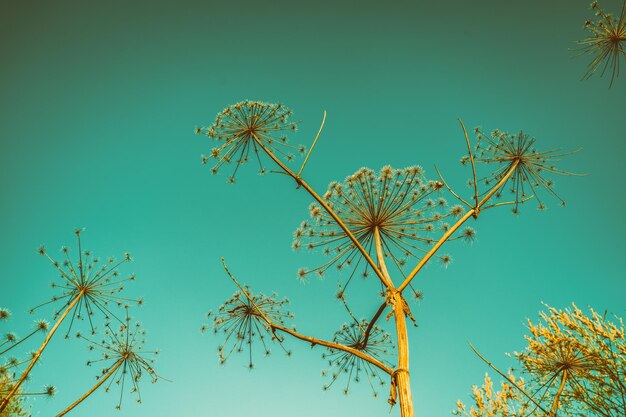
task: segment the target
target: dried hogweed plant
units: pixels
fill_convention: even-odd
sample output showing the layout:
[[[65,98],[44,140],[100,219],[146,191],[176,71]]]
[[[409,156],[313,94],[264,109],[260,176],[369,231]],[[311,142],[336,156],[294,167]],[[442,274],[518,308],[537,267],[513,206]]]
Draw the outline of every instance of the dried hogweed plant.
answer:
[[[605,11],[599,7],[598,1],[594,1],[591,5],[591,9],[595,11],[595,18],[584,21],[584,28],[589,32],[589,36],[578,42],[582,49],[582,53],[593,55],[594,57],[590,63],[583,79],[587,79],[593,75],[600,67],[602,76],[609,70],[611,76],[609,87],[610,88],[615,80],[619,75],[619,70],[620,60],[626,59],[626,1],[624,1],[620,15],[617,17]]]
[[[122,260],[116,261],[113,257],[103,262],[81,247],[81,228],[74,232],[77,238],[77,259],[71,260],[69,248],[63,247],[61,251],[65,259],[60,262],[53,259],[43,246],[38,251],[41,255],[47,257],[60,275],[60,283],[54,282],[51,287],[60,292],[46,302],[39,305],[32,309],[31,313],[40,308],[51,304],[61,305],[52,315],[55,321],[38,350],[33,353],[26,367],[0,403],[0,413],[4,410],[13,396],[17,393],[62,323],[69,318],[69,325],[64,337],[68,337],[76,321],[88,321],[90,333],[95,334],[96,325],[94,321],[97,315],[104,317],[106,320],[113,319],[123,323],[112,310],[112,306],[118,307],[127,306],[131,303],[141,304],[142,300],[134,300],[124,297],[120,294],[124,289],[126,283],[135,279],[134,274],[124,278],[119,276],[118,268],[132,259],[127,252]]]
[[[613,321],[591,309],[587,315],[575,305],[568,309],[560,310],[547,306],[547,311],[540,313],[540,320],[535,323],[529,320],[528,325],[530,335],[526,336],[527,345],[524,351],[514,354],[527,383],[523,384],[516,383],[513,376],[509,374],[508,382],[515,393],[510,399],[508,406],[525,407],[538,415],[551,417],[562,416],[595,416],[614,417],[626,415],[626,346],[625,329],[622,319],[618,317]],[[475,350],[477,354],[502,376],[506,376]]]
[[[13,389],[15,385],[15,379],[25,365],[32,359],[33,352],[14,354],[21,347],[26,346],[26,342],[32,337],[40,333],[45,333],[48,329],[48,323],[44,320],[37,320],[34,324],[32,330],[25,335],[21,337],[12,332],[6,333],[0,342],[0,400],[4,400]],[[0,417],[14,417],[31,416],[30,412],[26,405],[25,398],[37,396],[52,397],[56,392],[55,387],[51,385],[47,385],[40,391],[25,391],[20,388],[15,393],[9,400],[6,408],[0,413]],[[9,310],[5,308],[0,308],[0,322],[6,321],[10,318],[11,314]],[[24,355],[26,359],[19,359],[19,355]]]
[[[278,135],[294,129],[285,116],[292,114],[282,105],[245,101],[225,109],[211,126],[195,130],[221,143],[203,162],[215,159],[214,174],[225,164],[234,161],[236,173],[252,151],[265,173],[262,162],[266,157],[276,165],[274,172],[293,178],[296,189],[304,189],[314,201],[308,209],[312,219],[303,222],[294,234],[293,247],[319,250],[328,257],[319,267],[299,269],[297,276],[304,281],[312,274],[322,276],[331,272],[331,265],[348,276],[339,285],[337,296],[343,303],[352,321],[342,327],[331,341],[305,335],[287,327],[265,306],[233,277],[224,264],[227,272],[240,291],[221,308],[221,314],[214,319],[214,330],[225,332],[232,348],[220,347],[220,358],[252,345],[253,336],[268,336],[281,343],[287,335],[330,350],[323,356],[330,361],[331,384],[344,373],[352,380],[360,380],[366,374],[372,386],[384,376],[391,382],[389,402],[392,406],[398,403],[402,417],[414,416],[410,385],[407,318],[414,319],[404,293],[408,286],[418,300],[423,294],[412,286],[413,279],[432,258],[437,258],[447,266],[452,257],[437,253],[447,241],[458,239],[474,240],[476,232],[465,224],[489,209],[501,206],[512,206],[516,213],[522,204],[535,197],[543,208],[542,191],[558,197],[552,188],[551,174],[571,175],[553,166],[554,161],[567,153],[556,151],[537,151],[534,147],[534,139],[522,133],[513,135],[497,131],[486,135],[478,128],[476,145],[472,147],[466,130],[461,121],[468,153],[460,162],[471,167],[472,177],[469,184],[473,191],[471,198],[465,199],[452,189],[437,168],[438,180],[427,180],[419,165],[397,170],[387,165],[378,172],[363,167],[342,183],[332,182],[325,194],[318,194],[304,179],[302,174],[323,128],[326,114],[298,172],[286,165],[294,158],[282,148],[288,139]],[[384,300],[374,311],[370,319],[357,320],[344,295],[357,275],[374,277],[379,281]],[[395,324],[394,348],[390,337],[378,325],[378,320],[384,315]],[[459,203],[450,206],[441,194],[447,190]],[[506,189],[512,190],[511,199],[495,202],[496,198],[507,195]],[[488,173],[479,176],[476,169],[487,165]],[[385,355],[396,356],[391,366]]]
[[[99,381],[77,400],[57,415],[59,417],[66,415],[91,395],[103,385],[105,391],[109,392],[114,383],[120,390],[118,403],[115,408],[120,411],[125,389],[129,389],[136,397],[136,402],[141,403],[140,384],[144,375],[148,376],[154,384],[161,378],[153,368],[154,358],[159,352],[144,349],[145,333],[138,322],[131,326],[131,320],[127,313],[123,324],[119,325],[117,330],[112,327],[111,322],[105,325],[104,339],[97,341],[78,333],[77,337],[82,339],[89,343],[89,350],[100,352],[100,358],[88,361],[87,365],[103,366],[100,374],[95,378]]]

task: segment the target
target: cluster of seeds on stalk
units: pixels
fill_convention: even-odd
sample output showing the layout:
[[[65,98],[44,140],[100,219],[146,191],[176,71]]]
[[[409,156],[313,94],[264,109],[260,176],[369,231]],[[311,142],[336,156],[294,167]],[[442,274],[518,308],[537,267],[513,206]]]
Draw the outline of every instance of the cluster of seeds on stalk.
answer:
[[[602,67],[601,76],[610,71],[611,75],[610,87],[619,73],[620,59],[626,59],[626,0],[623,4],[620,16],[616,17],[600,8],[596,0],[591,4],[591,8],[595,11],[595,19],[584,21],[584,28],[590,32],[588,37],[578,42],[583,47],[583,53],[588,53],[595,56],[588,66],[588,69],[583,78],[587,79]]]
[[[291,319],[295,316],[286,309],[289,302],[286,298],[279,300],[276,293],[269,296],[262,294],[253,295],[246,286],[245,288],[248,296],[239,291],[218,308],[217,313],[209,312],[207,317],[212,320],[211,324],[202,326],[202,332],[212,327],[215,334],[221,334],[226,337],[218,349],[220,363],[224,364],[233,352],[242,352],[247,348],[249,352],[249,368],[254,368],[252,353],[255,342],[259,344],[267,357],[272,352],[266,339],[268,335],[272,341],[277,341],[286,354],[290,356],[291,352],[285,349],[281,340],[274,333],[268,324],[268,320],[274,324],[283,326],[286,319]]]
[[[546,208],[539,193],[543,189],[556,198],[565,206],[565,202],[553,189],[553,182],[545,177],[546,174],[575,175],[557,168],[552,163],[573,152],[565,153],[558,149],[543,151],[537,151],[534,147],[536,139],[522,132],[515,134],[510,134],[496,129],[489,134],[484,132],[479,128],[475,128],[476,144],[474,150],[474,162],[497,166],[490,173],[481,178],[477,178],[478,183],[483,184],[488,187],[479,197],[483,196],[489,192],[490,187],[495,186],[508,175],[512,168],[513,172],[506,180],[506,182],[495,195],[498,199],[507,191],[514,197],[513,211],[516,215],[519,211],[519,205],[532,197],[537,200],[539,209]],[[466,155],[461,158],[462,165],[468,165],[470,161],[470,156]],[[469,180],[469,186],[474,187],[473,180]]]
[[[106,320],[113,318],[122,323],[122,319],[118,318],[110,309],[111,304],[118,307],[128,307],[131,303],[140,305],[143,303],[142,299],[131,299],[120,295],[124,290],[126,282],[135,281],[135,275],[131,274],[125,278],[119,276],[118,268],[131,260],[130,254],[125,253],[123,259],[116,261],[113,257],[103,262],[92,255],[91,251],[87,250],[83,251],[81,247],[81,229],[75,231],[78,243],[77,258],[73,262],[70,257],[68,247],[62,247],[61,251],[65,258],[61,263],[51,258],[44,246],[39,249],[40,254],[47,257],[60,274],[61,283],[52,283],[52,288],[61,290],[61,294],[53,296],[50,300],[31,309],[31,313],[37,309],[50,304],[61,303],[61,307],[54,313],[55,321],[60,315],[72,302],[78,298],[78,302],[73,309],[66,336],[68,338],[75,320],[88,319],[91,333],[95,334],[95,325],[91,317],[97,314],[102,314]]]
[[[346,384],[343,390],[344,394],[348,395],[351,381],[360,382],[365,376],[375,396],[379,395],[376,387],[385,384],[377,367],[353,354],[340,350],[329,348],[327,352],[323,354],[323,358],[328,361],[329,369],[322,371],[322,376],[330,376],[331,381],[322,387],[326,391],[344,374],[347,378]],[[359,322],[355,321],[350,324],[344,324],[334,335],[333,342],[358,350],[384,363],[388,363],[385,357],[389,354],[393,347],[390,335],[382,329],[376,325],[369,327],[369,323],[364,319]]]
[[[236,174],[240,166],[252,158],[258,161],[260,174],[267,173],[262,163],[260,153],[270,153],[278,158],[290,161],[294,159],[294,153],[304,154],[306,148],[302,145],[294,146],[288,143],[287,132],[296,132],[298,123],[289,121],[292,111],[281,104],[272,104],[255,101],[245,101],[229,106],[218,115],[214,123],[209,128],[197,128],[196,133],[205,135],[219,142],[220,145],[212,149],[210,155],[202,155],[202,161],[205,165],[211,160],[216,160],[211,169],[212,173],[217,173],[224,164],[235,163],[235,167],[229,178],[229,182],[234,183]]]
[[[443,187],[442,182],[425,180],[422,167],[416,166],[396,170],[386,165],[378,174],[368,168],[362,168],[346,178],[345,183],[331,183],[323,198],[371,258],[376,260],[376,235],[378,235],[382,252],[389,262],[401,271],[409,258],[418,258],[437,240],[432,237],[433,232],[448,230],[449,226],[445,220],[449,217],[459,216],[464,212],[461,206],[448,207],[446,200],[436,195]],[[351,275],[343,286],[345,290],[358,269],[365,278],[370,274],[370,268],[357,246],[336,220],[318,203],[312,203],[309,209],[312,221],[304,221],[294,233],[293,249],[305,247],[311,250],[321,249],[330,259],[322,265],[312,269],[299,269],[298,278],[305,279],[312,273],[322,276],[333,264],[340,270],[352,268]],[[438,257],[446,265],[452,260],[448,254]]]
[[[93,340],[78,333],[77,337],[86,340],[89,344],[89,350],[100,352],[102,357],[87,362],[88,366],[96,365],[103,366],[101,374],[96,377],[98,379],[107,377],[107,381],[104,382],[105,392],[109,392],[114,383],[120,390],[118,403],[115,408],[119,410],[121,408],[125,387],[128,387],[138,403],[141,403],[140,383],[144,374],[149,374],[152,383],[156,383],[160,377],[152,366],[159,351],[144,350],[145,338],[145,331],[141,327],[140,323],[130,324],[131,320],[127,313],[124,323],[115,330],[109,322],[105,326],[104,336],[100,341]]]

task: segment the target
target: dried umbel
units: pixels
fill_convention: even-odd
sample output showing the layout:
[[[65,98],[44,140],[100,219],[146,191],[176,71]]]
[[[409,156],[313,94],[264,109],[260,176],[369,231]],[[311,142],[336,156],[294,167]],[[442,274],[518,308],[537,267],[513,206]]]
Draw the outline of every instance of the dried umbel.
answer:
[[[323,198],[328,205],[371,257],[376,258],[377,244],[389,263],[401,271],[409,259],[417,259],[426,252],[435,241],[433,237],[434,232],[445,230],[450,226],[444,221],[450,216],[457,217],[463,213],[463,207],[457,206],[448,209],[446,200],[438,195],[443,185],[440,181],[427,181],[420,166],[397,169],[386,166],[377,174],[369,168],[362,168],[352,175],[347,177],[344,183],[331,183]],[[312,203],[309,209],[312,221],[304,221],[294,234],[294,249],[305,247],[311,250],[321,249],[330,259],[322,265],[312,269],[300,269],[298,277],[303,279],[313,272],[321,276],[334,264],[339,270],[351,268],[351,274],[343,286],[345,290],[358,269],[365,278],[371,273],[370,265],[366,263],[358,247],[332,216],[317,203]],[[451,259],[448,255],[438,256],[446,265]]]
[[[470,396],[473,404],[468,408],[460,399],[456,404],[456,409],[452,411],[453,415],[468,417],[546,417],[544,413],[538,409],[531,403],[515,388],[511,384],[506,382],[502,382],[498,391],[494,388],[493,383],[488,374],[485,374],[483,386],[479,387],[474,385]],[[523,378],[516,379],[512,372],[507,376],[518,386],[524,388],[524,382]]]
[[[483,132],[480,128],[475,128],[476,142],[473,157],[474,162],[488,164],[490,172],[482,178],[476,178],[477,185],[483,184],[487,187],[486,191],[477,194],[477,199],[482,198],[489,192],[489,188],[506,178],[505,183],[496,193],[496,197],[511,195],[513,199],[509,204],[513,203],[513,212],[517,214],[519,210],[519,205],[532,198],[537,199],[539,209],[545,208],[541,195],[541,191],[545,191],[559,200],[563,206],[566,202],[553,190],[553,181],[546,176],[551,174],[564,175],[577,175],[560,169],[553,165],[562,157],[574,152],[563,152],[559,149],[544,151],[537,151],[534,146],[536,139],[522,132],[515,134],[506,133],[496,129],[490,133]],[[471,156],[464,156],[461,160],[462,165],[467,165],[471,160]],[[470,180],[470,186],[474,186],[474,180]]]
[[[115,330],[111,324],[106,324],[104,338],[98,341],[86,337],[79,333],[77,337],[88,341],[90,350],[100,352],[100,359],[91,360],[87,362],[88,366],[96,365],[102,367],[100,375],[96,377],[98,381],[95,385],[75,402],[60,413],[57,417],[67,414],[99,388],[104,385],[104,389],[107,393],[114,385],[120,389],[119,399],[115,409],[121,409],[125,389],[134,395],[137,403],[141,403],[140,384],[146,374],[150,378],[152,383],[156,383],[161,377],[157,374],[152,365],[158,352],[144,349],[145,333],[138,322],[131,326],[131,320],[127,315],[124,323]]]
[[[209,128],[197,128],[195,133],[202,133],[219,142],[219,146],[212,149],[210,155],[202,157],[203,163],[207,163],[212,159],[216,160],[211,170],[215,174],[224,165],[232,162],[236,165],[229,178],[229,182],[235,182],[235,176],[240,166],[252,159],[257,160],[259,165],[260,173],[264,174],[266,170],[263,166],[259,153],[266,149],[275,155],[289,161],[294,158],[294,153],[304,153],[305,147],[289,145],[286,133],[297,131],[297,122],[289,122],[292,111],[281,104],[271,104],[255,101],[245,101],[229,106],[218,115],[215,121]]]
[[[329,368],[322,372],[323,376],[330,375],[331,382],[323,386],[323,390],[328,390],[335,382],[343,376],[347,379],[343,392],[348,395],[351,381],[358,382],[366,378],[375,396],[379,395],[376,386],[384,385],[385,381],[381,376],[378,368],[366,361],[345,351],[330,348],[322,357],[328,361]],[[393,347],[391,337],[386,331],[375,325],[370,328],[369,324],[365,319],[348,324],[344,324],[335,334],[333,342],[355,349],[391,366],[386,357],[391,354]]]
[[[540,314],[540,320],[535,323],[529,321],[530,334],[526,338],[528,345],[524,351],[515,355],[526,378],[516,380],[512,374],[505,375],[473,348],[480,358],[507,380],[509,387],[513,388],[510,395],[498,399],[486,394],[488,390],[483,389],[481,395],[474,395],[475,409],[479,411],[472,417],[504,415],[508,414],[490,414],[485,411],[491,409],[484,404],[498,404],[502,410],[530,410],[524,415],[548,417],[583,416],[623,417],[626,413],[626,345],[624,324],[620,318],[615,317],[615,321],[610,320],[591,309],[588,315],[573,304],[571,309],[558,310],[547,306],[547,311]],[[457,405],[460,412],[466,409]],[[484,398],[491,398],[487,403]]]
[[[286,319],[293,319],[293,314],[286,310],[288,303],[287,299],[278,300],[276,293],[269,296],[262,294],[253,295],[247,286],[243,290],[238,291],[219,308],[216,313],[209,312],[207,316],[213,322],[208,326],[203,326],[201,330],[206,331],[211,326],[215,334],[223,334],[225,338],[218,350],[220,363],[224,364],[233,352],[241,352],[247,348],[249,353],[249,368],[253,368],[252,350],[257,343],[261,346],[265,354],[270,356],[271,352],[267,337],[272,341],[277,341],[285,352],[290,356],[290,352],[283,347],[282,340],[276,337],[268,322],[283,326]]]
[[[81,244],[81,234],[82,230],[78,229],[75,233],[77,238],[77,256],[73,261],[70,256],[70,251],[68,247],[61,247],[65,259],[60,262],[53,259],[43,246],[39,250],[40,254],[47,257],[60,274],[61,283],[52,283],[52,288],[57,289],[61,292],[50,300],[32,309],[31,312],[49,304],[62,304],[54,314],[55,321],[71,303],[76,302],[73,311],[71,320],[65,336],[68,337],[76,320],[82,320],[87,319],[91,333],[95,334],[95,329],[92,316],[100,314],[107,320],[113,318],[122,323],[124,322],[111,310],[111,306],[126,307],[131,304],[141,304],[142,300],[137,300],[124,297],[120,295],[127,283],[135,280],[135,275],[131,274],[126,277],[120,277],[118,269],[122,265],[131,261],[130,255],[126,252],[122,259],[109,258],[105,261],[101,261],[88,250],[83,250]]]
[[[621,13],[618,18],[600,8],[596,0],[590,6],[595,12],[595,19],[585,21],[584,27],[589,33],[589,37],[577,42],[583,47],[583,52],[595,56],[588,66],[588,69],[583,78],[588,79],[602,66],[601,75],[604,75],[607,71],[611,73],[610,87],[619,73],[620,60],[626,59],[626,1],[623,2]]]
[[[111,306],[127,306],[131,303],[141,304],[142,300],[133,300],[119,295],[124,289],[125,283],[135,279],[134,274],[124,278],[120,277],[117,270],[121,265],[130,261],[130,256],[127,252],[122,260],[116,261],[112,258],[105,262],[100,262],[98,258],[93,257],[90,251],[83,251],[81,243],[81,229],[77,229],[75,233],[78,245],[76,259],[72,260],[67,247],[60,249],[65,258],[62,262],[55,261],[42,246],[38,251],[41,255],[47,257],[60,274],[61,283],[53,283],[53,289],[60,289],[60,294],[55,296],[50,300],[34,308],[31,312],[37,309],[50,304],[61,304],[54,314],[55,322],[39,349],[33,354],[29,364],[17,380],[12,389],[0,403],[0,413],[4,410],[21,385],[26,379],[60,326],[66,318],[71,317],[65,337],[67,338],[76,321],[83,319],[88,321],[91,334],[95,333],[95,316],[99,314],[106,319],[113,319],[123,323],[111,309]]]

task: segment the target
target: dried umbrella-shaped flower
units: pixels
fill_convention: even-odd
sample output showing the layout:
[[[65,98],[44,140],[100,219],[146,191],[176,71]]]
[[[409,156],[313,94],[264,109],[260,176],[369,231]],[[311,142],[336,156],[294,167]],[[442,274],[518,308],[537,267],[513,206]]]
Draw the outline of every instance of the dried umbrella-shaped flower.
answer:
[[[100,375],[96,377],[98,381],[93,387],[67,408],[57,415],[57,417],[63,416],[72,410],[103,385],[105,385],[105,392],[109,391],[113,383],[120,387],[119,401],[115,408],[121,409],[125,386],[129,386],[130,392],[135,394],[137,403],[141,403],[140,384],[142,377],[147,373],[150,377],[152,383],[156,383],[161,377],[157,374],[152,365],[155,361],[154,356],[158,355],[158,351],[143,350],[145,332],[138,323],[131,325],[128,315],[124,324],[119,326],[119,330],[114,330],[110,324],[106,325],[105,337],[100,341],[94,341],[80,334],[76,335],[90,343],[89,350],[100,351],[102,355],[100,359],[89,361],[88,366],[105,363]]]
[[[587,79],[593,75],[599,67],[603,67],[601,74],[603,76],[608,69],[611,73],[611,77],[609,88],[612,86],[615,78],[619,76],[619,65],[621,59],[626,59],[626,0],[624,2],[620,16],[617,18],[601,9],[596,0],[591,4],[591,8],[595,11],[596,20],[585,20],[584,27],[591,33],[588,37],[578,42],[582,47],[582,53],[587,53],[595,56],[589,65],[583,79]]]
[[[224,364],[233,352],[241,352],[247,348],[249,352],[249,369],[253,368],[252,350],[254,340],[258,338],[258,342],[262,347],[265,355],[270,355],[271,351],[266,340],[267,335],[273,341],[278,341],[282,349],[290,356],[290,352],[283,347],[281,339],[277,338],[268,326],[267,320],[277,324],[284,325],[284,320],[293,318],[293,314],[285,310],[288,303],[288,299],[278,300],[276,293],[269,296],[261,294],[255,295],[250,292],[249,288],[245,287],[245,295],[242,290],[238,291],[220,307],[216,313],[209,312],[207,316],[212,320],[211,326],[215,334],[225,334],[225,339],[218,349],[220,363]],[[203,326],[201,331],[206,331],[209,326]]]
[[[202,133],[213,139],[224,143],[212,149],[210,155],[202,157],[203,164],[214,158],[217,162],[211,169],[212,173],[217,173],[221,166],[234,161],[236,166],[229,178],[230,183],[235,182],[235,176],[241,164],[248,162],[251,157],[258,161],[261,175],[267,172],[262,164],[259,152],[264,147],[290,161],[294,157],[293,152],[304,153],[304,146],[293,146],[288,143],[286,132],[297,130],[297,123],[288,120],[292,112],[281,104],[271,104],[254,101],[244,101],[228,107],[218,115],[215,121],[209,128],[197,128],[195,133]]]
[[[517,214],[519,210],[519,205],[532,197],[536,198],[540,209],[546,208],[538,194],[542,188],[558,199],[565,206],[565,202],[553,189],[553,181],[545,177],[546,173],[565,175],[577,175],[572,173],[558,169],[552,164],[560,158],[575,152],[563,152],[559,149],[544,151],[537,151],[534,147],[536,139],[522,132],[515,134],[510,134],[496,129],[489,134],[484,133],[480,128],[475,128],[476,142],[474,153],[474,161],[480,163],[491,164],[500,166],[492,172],[477,181],[488,186],[497,183],[503,179],[514,165],[514,171],[508,178],[505,185],[496,193],[496,197],[500,197],[507,188],[514,197],[514,205],[513,212]],[[470,160],[470,156],[464,156],[461,160],[462,164],[467,164]],[[485,195],[487,191],[478,195],[479,198]]]
[[[457,205],[448,210],[446,200],[435,196],[443,186],[442,182],[425,180],[421,166],[396,169],[386,165],[377,176],[370,168],[362,168],[346,178],[345,183],[331,183],[323,198],[365,250],[375,259],[377,246],[401,273],[408,258],[419,258],[436,241],[430,236],[437,231],[446,230],[450,226],[443,221],[450,216],[460,216],[464,209]],[[313,272],[321,276],[334,264],[339,270],[352,267],[352,273],[343,286],[345,291],[360,266],[364,277],[368,276],[371,270],[369,265],[364,261],[359,249],[342,228],[318,203],[312,203],[309,209],[313,223],[303,222],[294,234],[293,248],[306,247],[311,250],[321,248],[330,259],[322,265],[310,270],[302,269],[298,270],[298,277],[304,279]],[[446,266],[450,261],[450,255],[437,256]]]
[[[25,380],[63,321],[71,314],[70,324],[66,333],[66,339],[73,326],[75,320],[87,318],[92,334],[96,331],[92,318],[94,314],[101,313],[106,319],[114,318],[122,322],[109,308],[110,304],[121,306],[134,302],[141,304],[142,300],[134,300],[118,295],[124,288],[124,284],[135,279],[133,274],[126,278],[120,278],[117,270],[119,266],[131,260],[130,255],[126,253],[123,260],[116,262],[112,257],[100,266],[99,260],[91,255],[91,251],[82,251],[80,234],[82,230],[78,228],[75,232],[78,244],[78,259],[74,262],[70,259],[68,247],[61,248],[66,259],[61,264],[50,257],[45,248],[41,246],[39,253],[48,258],[55,268],[60,272],[61,284],[53,284],[53,288],[60,288],[61,294],[34,308],[31,312],[48,304],[61,303],[61,307],[54,313],[55,323],[49,332],[46,338],[12,389],[0,403],[0,413],[4,410],[10,399]]]
[[[546,306],[549,311],[540,313],[540,321],[536,323],[529,321],[530,335],[526,337],[528,344],[524,351],[515,355],[523,371],[527,378],[516,381],[511,374],[505,375],[483,356],[472,347],[479,357],[508,381],[516,393],[507,401],[507,407],[519,409],[523,407],[530,411],[524,415],[535,415],[544,417],[596,415],[606,417],[620,417],[626,415],[626,341],[623,321],[618,317],[614,323],[590,308],[591,315],[586,315],[573,304],[572,309],[559,310]],[[480,402],[476,399],[476,404],[480,407]],[[476,414],[481,416],[490,414]]]
[[[344,324],[335,334],[333,342],[356,349],[391,366],[391,365],[384,357],[390,354],[393,347],[390,335],[378,326],[373,326],[368,334],[367,330],[369,323],[365,320],[355,321],[350,324]],[[375,396],[379,395],[374,385],[384,385],[385,381],[381,378],[379,369],[366,361],[345,351],[330,348],[322,357],[328,361],[330,368],[322,373],[325,377],[329,372],[331,376],[331,382],[322,388],[327,391],[343,373],[348,377],[344,390],[344,394],[349,394],[350,381],[359,382],[364,374]]]

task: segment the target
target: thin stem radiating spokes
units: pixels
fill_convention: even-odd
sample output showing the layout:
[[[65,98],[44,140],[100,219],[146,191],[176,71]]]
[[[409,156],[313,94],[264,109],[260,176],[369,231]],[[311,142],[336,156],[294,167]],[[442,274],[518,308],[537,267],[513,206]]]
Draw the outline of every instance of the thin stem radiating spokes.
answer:
[[[346,352],[356,356],[365,361],[375,366],[390,375],[393,373],[393,370],[377,359],[370,356],[358,349],[342,345],[338,343],[332,342],[302,334],[292,329],[276,323],[267,317],[255,303],[254,298],[250,296],[249,292],[245,289],[231,273],[226,264],[224,258],[222,258],[222,263],[225,270],[229,277],[237,286],[244,295],[256,308],[265,322],[269,330],[274,334],[278,331],[289,335],[297,339],[310,343],[312,348],[317,345]],[[277,334],[275,337],[282,341]]]

